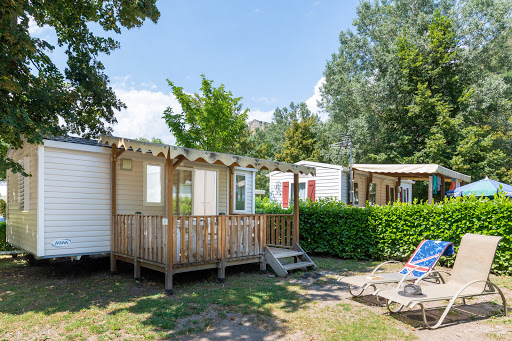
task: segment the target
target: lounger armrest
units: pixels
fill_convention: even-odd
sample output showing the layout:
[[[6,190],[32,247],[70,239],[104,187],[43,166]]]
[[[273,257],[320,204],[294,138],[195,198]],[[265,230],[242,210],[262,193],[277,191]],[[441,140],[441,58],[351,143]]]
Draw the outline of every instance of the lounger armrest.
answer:
[[[449,271],[445,270],[430,270],[425,273],[414,282],[416,285],[427,277],[434,273],[445,273],[451,276],[451,274]],[[444,278],[443,281],[444,283]]]
[[[496,292],[496,289],[498,293],[502,294],[500,288],[489,280],[475,280],[470,282],[469,282],[462,286],[457,292],[454,296],[454,299],[461,295],[463,291],[472,285],[477,283],[481,283],[483,282],[487,284],[492,291],[490,292]],[[485,293],[485,289],[484,287],[484,291]]]
[[[381,268],[383,266],[387,264],[395,263],[399,263],[403,264],[403,262],[396,261],[394,260],[389,260],[391,261],[387,261],[380,264],[375,268],[374,269],[370,274],[371,275],[375,274],[377,270]]]

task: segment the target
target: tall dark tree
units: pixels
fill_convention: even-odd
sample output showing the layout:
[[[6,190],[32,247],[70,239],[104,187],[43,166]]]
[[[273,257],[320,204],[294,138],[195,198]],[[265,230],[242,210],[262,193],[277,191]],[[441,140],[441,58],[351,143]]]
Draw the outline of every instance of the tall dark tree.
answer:
[[[30,143],[41,143],[44,136],[71,133],[89,137],[110,131],[107,125],[115,122],[114,111],[123,108],[124,104],[117,99],[104,72],[104,66],[97,57],[102,54],[108,54],[113,50],[119,48],[119,43],[113,39],[97,36],[90,29],[91,24],[96,24],[104,30],[120,33],[122,28],[140,27],[147,18],[155,22],[159,19],[159,12],[155,5],[156,0],[129,0],[125,1],[105,0],[48,0],[0,0],[0,145],[0,171],[4,173],[8,169],[19,172],[22,168],[13,160],[6,156],[6,145],[16,149],[22,147],[24,139]],[[64,70],[59,70],[51,58],[51,52],[56,48],[47,41],[30,35],[29,30],[30,21],[39,26],[47,25],[56,31],[59,47],[64,48],[67,59],[67,64]]]
[[[504,0],[481,1],[475,0],[422,0],[413,2],[404,0],[384,1],[363,1],[358,8],[358,17],[354,22],[355,30],[340,32],[340,49],[327,64],[325,72],[326,82],[322,90],[322,105],[330,114],[330,125],[342,132],[350,132],[355,142],[355,158],[358,162],[401,163],[417,162],[438,163],[472,175],[476,179],[488,175],[504,181],[511,181],[510,173],[502,171],[512,166],[509,150],[512,143],[512,119],[511,82],[506,72],[512,68],[512,2]],[[476,160],[470,155],[479,155],[482,159]]]

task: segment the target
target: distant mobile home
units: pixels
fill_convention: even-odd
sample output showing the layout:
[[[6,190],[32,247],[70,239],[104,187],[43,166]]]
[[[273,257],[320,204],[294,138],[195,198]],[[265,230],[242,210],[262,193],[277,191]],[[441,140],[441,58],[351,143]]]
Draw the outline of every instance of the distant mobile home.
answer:
[[[391,202],[398,201],[408,203],[413,201],[412,187],[416,180],[430,180],[435,175],[442,181],[448,182],[453,180],[471,182],[471,177],[448,169],[438,165],[372,165],[354,164],[353,168],[353,198],[352,204],[357,207],[365,207],[367,200],[370,205],[385,205]],[[306,161],[299,161],[297,165],[304,165],[317,168],[316,175],[300,175],[299,180],[299,198],[303,200],[309,198],[314,201],[320,198],[335,198],[346,203],[351,203],[350,191],[351,192],[349,168],[337,165]],[[293,179],[289,174],[278,172],[270,172],[270,200],[281,204],[283,208],[287,208],[293,197]]]

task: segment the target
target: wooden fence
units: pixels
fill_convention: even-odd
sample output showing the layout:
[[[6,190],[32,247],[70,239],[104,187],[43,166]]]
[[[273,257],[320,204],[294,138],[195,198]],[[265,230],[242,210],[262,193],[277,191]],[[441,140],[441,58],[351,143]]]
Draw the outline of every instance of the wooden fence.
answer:
[[[266,220],[266,224],[267,228],[266,235],[266,243],[268,246],[287,247],[291,248],[293,242],[292,238],[293,230],[293,215],[287,214],[265,214]]]
[[[161,265],[167,264],[167,252],[172,252],[173,258],[173,264],[181,265],[201,263],[208,263],[247,257],[262,256],[265,247],[267,218],[263,215],[202,216],[174,216],[172,222],[172,238],[171,251],[168,247],[168,226],[162,224],[163,216],[135,215],[123,215],[115,214],[114,219],[114,231],[112,243],[112,251],[117,254]]]

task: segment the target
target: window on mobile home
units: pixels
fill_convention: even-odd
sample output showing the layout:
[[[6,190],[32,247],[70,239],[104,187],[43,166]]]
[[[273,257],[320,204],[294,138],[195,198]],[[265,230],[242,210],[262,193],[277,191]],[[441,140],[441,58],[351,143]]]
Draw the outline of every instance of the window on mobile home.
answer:
[[[353,186],[354,193],[353,196],[353,204],[354,206],[359,205],[359,192],[358,183],[354,183]]]
[[[305,200],[307,196],[306,188],[306,184],[305,182],[301,182],[300,184],[299,182],[299,200]],[[293,204],[294,192],[294,184],[292,183],[290,183],[291,190],[290,191],[290,202],[292,202]]]
[[[146,164],[145,173],[144,185],[145,189],[144,204],[148,206],[158,206],[163,205],[163,188],[162,190],[163,182],[163,168],[161,165],[153,164]]]
[[[235,174],[235,210],[238,211],[245,211],[246,209],[246,175],[244,174]]]
[[[192,198],[193,194],[192,187],[192,170],[176,169],[173,174],[173,213],[176,215],[192,215]]]
[[[370,183],[369,192],[369,204],[371,205],[375,205],[376,203],[376,196],[377,188],[376,183]]]

